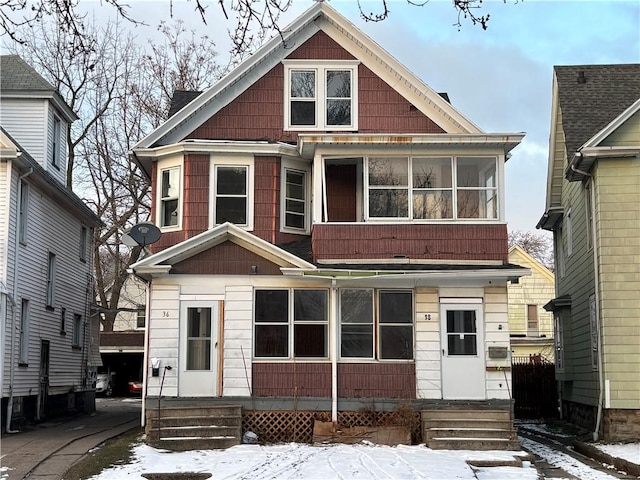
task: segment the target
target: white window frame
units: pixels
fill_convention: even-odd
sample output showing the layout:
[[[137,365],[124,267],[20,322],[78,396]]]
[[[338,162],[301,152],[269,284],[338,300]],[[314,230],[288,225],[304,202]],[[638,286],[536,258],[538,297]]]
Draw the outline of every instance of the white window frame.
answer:
[[[352,357],[342,356],[342,309],[341,294],[339,290],[338,295],[339,309],[338,318],[339,330],[337,339],[338,345],[338,357],[341,361],[350,362],[357,362],[365,360],[375,362],[414,362],[416,357],[416,326],[415,303],[415,290],[404,288],[345,288],[345,290],[359,290],[372,291],[373,309],[372,307],[373,316],[372,320],[373,342],[373,357]],[[409,326],[412,328],[412,357],[407,359],[393,358],[381,358],[381,347],[382,336],[381,331],[384,326],[388,327]],[[384,292],[411,293],[412,315],[412,323],[381,323],[380,318],[380,294]],[[359,325],[370,325],[368,323]]]
[[[60,156],[61,143],[62,121],[58,116],[54,114],[53,117],[53,121],[52,142],[51,146],[52,150],[51,155],[51,163],[55,168],[60,169]]]
[[[238,227],[248,231],[252,231],[254,227],[254,209],[255,197],[254,188],[255,162],[253,155],[228,155],[224,157],[212,156],[210,163],[210,190],[209,213],[209,228],[213,228],[218,224],[215,217],[216,212],[217,184],[217,167],[222,166],[246,167],[247,171],[247,175],[246,179],[247,185],[246,203],[247,207],[247,224],[234,224]]]
[[[19,337],[19,364],[28,364],[29,346],[29,300],[23,298],[21,302],[20,324]]]
[[[47,274],[45,304],[47,308],[54,308],[55,294],[56,272],[56,254],[52,252],[48,252]]]
[[[370,222],[406,221],[415,223],[438,222],[449,222],[453,221],[460,222],[500,222],[502,217],[501,169],[498,155],[396,155],[391,154],[387,155],[363,156],[364,173],[363,178],[365,221]],[[413,159],[428,159],[430,158],[438,159],[445,158],[451,158],[451,188],[444,188],[436,190],[450,190],[452,194],[452,216],[445,218],[432,218],[426,219],[414,218],[413,199],[414,190],[425,190],[421,188],[413,188]],[[382,159],[386,157],[391,159],[406,158],[408,166],[407,185],[398,186],[398,188],[407,188],[408,217],[371,217],[369,210],[369,193],[371,188],[369,184],[369,159]],[[493,159],[495,163],[495,185],[491,187],[458,187],[457,168],[458,158],[476,158]],[[458,192],[463,191],[490,191],[494,191],[493,202],[497,202],[495,218],[480,217],[476,218],[464,218],[458,217]],[[479,173],[483,173],[487,169],[479,169]]]
[[[284,70],[284,122],[285,130],[292,131],[309,131],[320,130],[343,131],[352,131],[358,129],[358,66],[361,62],[349,60],[341,61],[336,60],[330,61],[306,60],[283,60]],[[351,74],[351,125],[326,125],[326,72],[334,70],[349,70]],[[316,110],[315,125],[292,125],[290,108],[291,102],[290,92],[291,82],[291,73],[295,70],[315,71],[316,75],[316,90],[315,94]]]
[[[254,359],[271,361],[276,360],[298,360],[302,359],[306,361],[324,361],[328,359],[330,354],[329,340],[330,334],[329,328],[330,306],[330,292],[325,288],[275,288],[261,287],[255,289],[253,293],[254,308],[253,315],[253,330],[254,342],[257,342],[256,325],[275,325],[284,326],[285,322],[256,322],[255,307],[256,291],[288,291],[288,317],[286,325],[287,327],[287,349],[288,355],[284,357],[259,357],[255,355],[255,345],[253,350],[254,354]],[[304,357],[295,355],[295,326],[304,324],[319,325],[325,325],[325,343],[324,347],[326,354],[324,357]],[[295,320],[294,304],[296,291],[306,291],[304,290],[323,291],[326,293],[326,317],[324,321],[316,321]]]
[[[23,179],[20,183],[19,206],[19,218],[18,222],[19,242],[24,245],[27,245],[28,222],[29,200],[30,189],[28,184]]]
[[[299,234],[310,234],[311,228],[311,165],[308,163],[282,158],[281,163],[281,183],[280,187],[281,191],[280,200],[280,232]],[[304,228],[298,228],[286,225],[286,213],[287,187],[286,175],[288,171],[292,171],[304,174]]]
[[[183,158],[173,159],[158,161],[156,181],[156,189],[155,193],[156,197],[156,224],[162,232],[178,231],[182,229],[183,220],[184,184],[184,175]],[[163,173],[168,170],[177,168],[179,171],[178,176],[179,180],[178,195],[178,219],[176,225],[163,226],[163,202],[169,200],[174,199],[174,197],[168,197],[163,199],[162,192]]]

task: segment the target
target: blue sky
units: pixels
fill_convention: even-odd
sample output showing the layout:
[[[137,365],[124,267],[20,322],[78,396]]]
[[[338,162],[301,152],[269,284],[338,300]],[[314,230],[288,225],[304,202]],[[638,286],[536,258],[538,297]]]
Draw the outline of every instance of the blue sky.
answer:
[[[525,140],[514,151],[506,167],[507,220],[510,230],[534,230],[538,220],[544,212],[553,65],[628,63],[640,62],[640,4],[639,0],[579,1],[527,0],[484,0],[481,12],[491,14],[487,31],[463,21],[461,28],[454,27],[457,17],[450,0],[431,0],[422,7],[409,5],[405,0],[387,0],[391,15],[384,22],[372,23],[361,20],[356,0],[330,0],[329,4],[437,91],[449,93],[452,104],[478,126],[488,132],[526,132]],[[222,55],[229,49],[225,30],[232,28],[232,21],[225,22],[215,1],[209,2],[206,25],[202,24],[192,2],[174,0],[174,18],[184,20],[187,25],[214,38]],[[141,42],[153,37],[157,24],[169,17],[168,1],[130,0],[133,18],[144,18],[149,26],[135,28]],[[293,5],[282,19],[284,25],[313,4],[313,0],[294,0]],[[379,9],[382,0],[360,2],[369,10]],[[109,7],[93,3],[94,9],[101,11],[100,16],[108,13]]]

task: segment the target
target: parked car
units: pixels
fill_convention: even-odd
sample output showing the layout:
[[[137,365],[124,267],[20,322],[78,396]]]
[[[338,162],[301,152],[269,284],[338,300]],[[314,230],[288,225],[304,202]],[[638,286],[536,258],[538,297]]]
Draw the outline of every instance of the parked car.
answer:
[[[98,373],[97,375],[95,391],[96,391],[96,394],[107,396],[111,396],[113,393],[113,374],[103,373]]]
[[[128,390],[130,394],[135,395],[141,395],[142,393],[142,381],[140,380],[132,380],[128,382]]]

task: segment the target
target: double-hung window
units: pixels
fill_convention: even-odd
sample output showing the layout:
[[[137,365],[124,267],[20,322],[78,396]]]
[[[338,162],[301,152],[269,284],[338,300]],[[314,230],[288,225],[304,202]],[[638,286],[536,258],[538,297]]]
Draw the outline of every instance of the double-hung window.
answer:
[[[26,245],[27,239],[28,211],[29,199],[29,184],[21,180],[20,185],[20,192],[18,201],[19,203],[19,211],[18,228],[19,242]]]
[[[326,290],[316,289],[287,289],[273,290],[257,289],[255,293],[255,314],[254,357],[259,358],[328,358],[328,294]]]
[[[88,228],[82,224],[80,234],[79,257],[82,262],[86,262],[87,256],[88,234]]]
[[[241,226],[248,226],[249,196],[249,167],[245,165],[216,165],[215,170],[215,223],[220,224],[228,222]]]
[[[83,325],[82,324],[82,316],[79,314],[74,314],[73,319],[73,337],[72,342],[74,347],[80,347],[82,342],[83,337],[82,332]]]
[[[176,227],[180,225],[181,181],[181,166],[174,166],[160,170],[160,192],[159,219],[160,227]]]
[[[47,277],[46,288],[46,307],[53,308],[54,304],[55,287],[56,273],[56,256],[53,252],[49,252],[48,257]]]
[[[50,159],[53,166],[60,169],[60,161],[61,139],[61,121],[58,117],[54,115],[53,120],[53,126],[51,146],[51,154]]]
[[[296,162],[283,159],[281,173],[281,209],[280,213],[281,225],[281,230],[293,233],[310,233],[310,206],[309,197],[310,165],[300,162]]]
[[[367,219],[400,219],[423,220],[454,219],[498,219],[498,200],[497,157],[368,157],[366,161],[366,171]]]
[[[408,290],[340,289],[340,355],[342,359],[350,358],[391,360],[409,360],[414,358],[414,331],[413,292]]]
[[[285,124],[287,129],[300,130],[328,129],[333,130],[357,130],[357,62],[350,61],[325,63],[298,60],[285,62]]]

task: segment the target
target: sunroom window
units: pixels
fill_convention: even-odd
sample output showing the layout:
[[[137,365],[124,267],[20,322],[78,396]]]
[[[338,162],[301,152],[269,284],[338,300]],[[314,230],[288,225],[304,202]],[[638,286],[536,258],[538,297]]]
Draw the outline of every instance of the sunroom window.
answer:
[[[260,289],[255,291],[255,337],[254,354],[256,358],[328,358],[328,295],[326,290],[304,289],[288,289],[270,290]]]
[[[413,359],[413,292],[408,290],[383,290],[375,291],[371,289],[340,289],[340,326],[341,330],[340,353],[341,358],[379,359],[384,360]]]
[[[497,158],[493,157],[372,157],[366,159],[367,219],[400,219],[425,220],[448,219],[498,219],[498,209]]]
[[[357,130],[357,62],[338,62],[325,65],[309,61],[287,61],[285,65],[285,96],[286,100],[285,117],[285,124],[288,129],[299,130],[329,129],[334,130]]]

